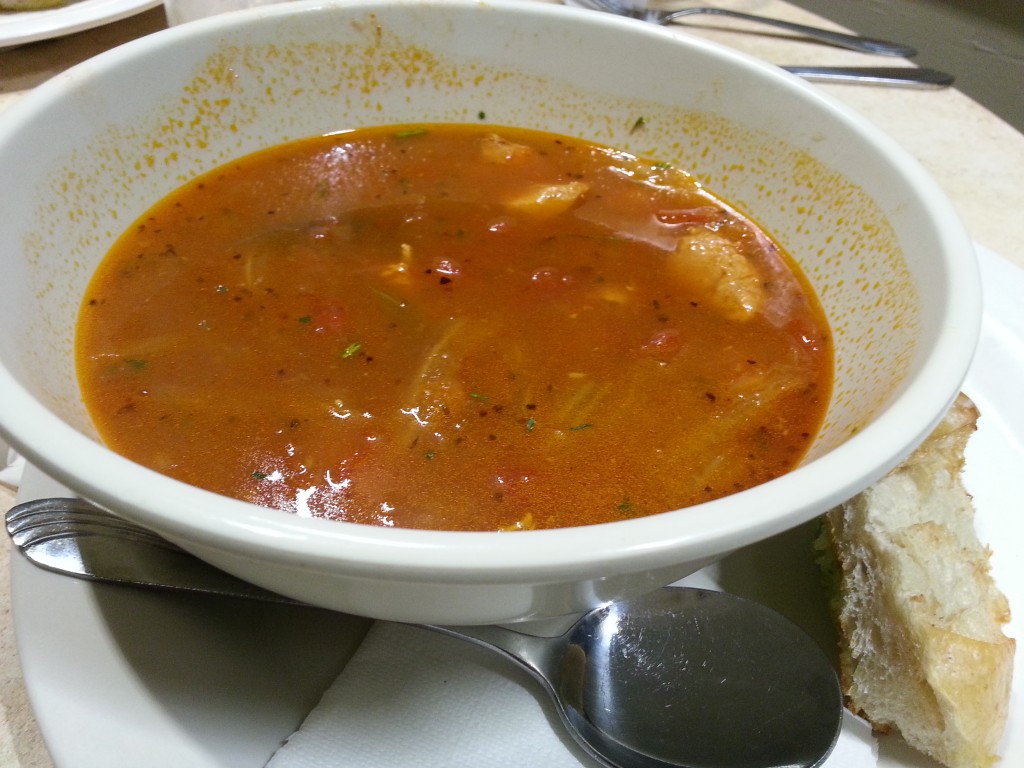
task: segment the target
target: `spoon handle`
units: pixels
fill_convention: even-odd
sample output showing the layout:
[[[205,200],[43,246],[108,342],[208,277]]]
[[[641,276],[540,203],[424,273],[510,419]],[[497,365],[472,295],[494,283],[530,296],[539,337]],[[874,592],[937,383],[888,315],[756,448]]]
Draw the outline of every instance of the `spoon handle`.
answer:
[[[954,81],[954,77],[947,73],[932,69],[911,67],[822,66],[783,66],[784,70],[809,80],[837,83],[852,83],[910,87],[928,89],[936,89],[950,86]]]
[[[917,51],[910,46],[813,27],[778,19],[759,16],[725,9],[700,7],[683,9],[667,14],[663,17],[662,23],[668,23],[686,16],[700,14],[725,16],[740,19],[786,30],[815,40],[851,50],[867,53],[908,58],[915,56]]]
[[[543,685],[553,693],[547,674],[554,660],[557,644],[557,640],[522,633],[496,625],[464,626],[454,627],[424,624],[423,628],[473,643],[498,653],[527,671]]]

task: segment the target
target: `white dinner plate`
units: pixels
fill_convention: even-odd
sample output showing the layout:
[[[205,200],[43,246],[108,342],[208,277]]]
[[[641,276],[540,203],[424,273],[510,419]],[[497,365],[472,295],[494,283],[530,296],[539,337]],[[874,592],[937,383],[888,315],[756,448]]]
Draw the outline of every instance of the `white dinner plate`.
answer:
[[[12,599],[17,641],[30,700],[58,768],[228,768],[261,768],[284,738],[291,734],[347,661],[366,628],[366,621],[325,611],[96,585],[46,572],[12,556]],[[964,388],[983,412],[978,431],[968,445],[966,481],[977,505],[979,534],[994,550],[992,571],[1015,611],[1007,633],[1024,639],[1024,516],[1019,514],[1024,491],[1024,400],[1024,303],[1024,272],[984,250],[980,255],[986,296],[983,334],[977,357]],[[740,552],[688,580],[702,586],[717,586],[758,599],[790,616],[825,644],[830,631],[810,549],[813,524]],[[1019,643],[1010,717],[1002,749],[1004,766],[1024,766],[1024,640]],[[880,768],[931,768],[935,765],[890,736],[879,741]],[[21,484],[21,500],[65,493],[55,483],[29,467]],[[387,744],[381,744],[381,765],[387,765]]]
[[[71,0],[70,4],[50,9],[35,11],[0,12],[0,48],[53,38],[89,29],[129,17],[162,4],[160,0]]]

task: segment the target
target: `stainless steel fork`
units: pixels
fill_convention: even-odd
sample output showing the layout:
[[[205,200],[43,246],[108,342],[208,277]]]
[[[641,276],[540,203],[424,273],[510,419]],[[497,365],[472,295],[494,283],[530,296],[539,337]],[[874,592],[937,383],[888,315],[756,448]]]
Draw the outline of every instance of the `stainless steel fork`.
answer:
[[[45,498],[23,503],[11,508],[6,514],[6,528],[15,546],[35,564],[47,570],[100,582],[168,588],[198,593],[224,595],[275,602],[293,603],[289,599],[236,578],[204,562],[154,533],[102,510],[79,498]]]
[[[661,25],[665,25],[692,15],[715,15],[739,19],[783,30],[824,43],[860,52],[907,58],[915,56],[917,51],[910,46],[813,27],[768,17],[764,17],[731,10],[708,7],[694,7],[672,10],[635,5],[629,0],[568,0],[571,5],[637,19]]]

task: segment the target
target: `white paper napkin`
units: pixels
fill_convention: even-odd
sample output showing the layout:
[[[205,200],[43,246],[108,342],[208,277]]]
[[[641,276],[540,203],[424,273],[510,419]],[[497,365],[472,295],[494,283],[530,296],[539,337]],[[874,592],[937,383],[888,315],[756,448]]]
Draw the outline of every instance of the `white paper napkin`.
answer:
[[[493,654],[459,640],[409,626],[380,622],[373,626],[358,651],[297,732],[276,753],[266,768],[362,768],[369,765],[396,768],[513,768],[593,768],[593,764],[563,732],[557,714],[537,684],[527,675]],[[867,725],[847,712],[839,744],[826,763],[826,768],[870,768],[877,763],[877,745]]]

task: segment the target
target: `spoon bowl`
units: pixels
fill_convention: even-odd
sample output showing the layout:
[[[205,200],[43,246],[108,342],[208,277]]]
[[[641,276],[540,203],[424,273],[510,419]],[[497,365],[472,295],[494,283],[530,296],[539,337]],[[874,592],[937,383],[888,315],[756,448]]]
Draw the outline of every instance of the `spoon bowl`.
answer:
[[[842,699],[837,677],[826,655],[802,630],[777,613],[757,603],[722,592],[690,588],[668,587],[625,601],[613,603],[584,615],[568,632],[556,638],[540,638],[497,627],[431,628],[501,650],[529,670],[555,700],[561,717],[574,739],[601,764],[631,768],[762,768],[768,766],[810,768],[821,764],[831,751],[841,727]]]

